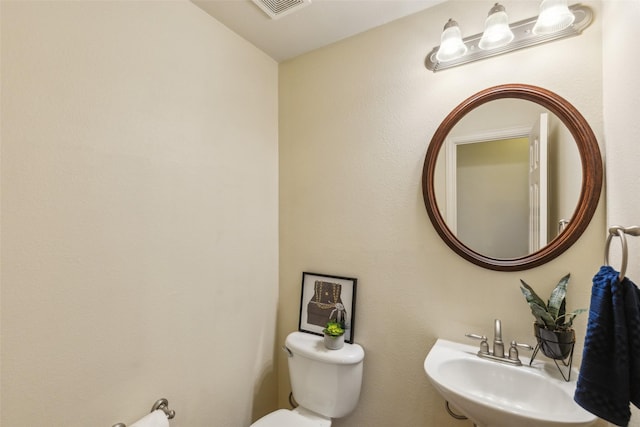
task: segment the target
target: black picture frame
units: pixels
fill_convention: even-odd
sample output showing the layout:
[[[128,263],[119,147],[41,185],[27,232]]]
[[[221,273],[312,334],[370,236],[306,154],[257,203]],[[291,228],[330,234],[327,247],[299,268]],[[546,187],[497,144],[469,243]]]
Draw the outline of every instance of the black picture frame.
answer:
[[[343,308],[345,328],[345,342],[354,343],[355,309],[357,282],[356,278],[308,272],[303,272],[302,277],[299,325],[299,331],[322,336],[328,319],[335,319],[338,308]],[[342,307],[335,305],[342,303]]]

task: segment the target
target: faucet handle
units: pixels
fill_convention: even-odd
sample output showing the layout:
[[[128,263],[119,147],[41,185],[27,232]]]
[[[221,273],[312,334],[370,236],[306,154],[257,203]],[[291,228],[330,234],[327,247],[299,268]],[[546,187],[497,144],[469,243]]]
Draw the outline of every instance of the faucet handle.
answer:
[[[514,340],[512,342],[511,340],[511,345],[509,351],[509,356],[508,356],[510,360],[519,361],[518,347],[528,350],[534,350],[534,348],[528,344],[520,343],[519,343]]]
[[[468,333],[464,335],[466,336],[466,337],[478,340],[487,340],[487,337],[483,335],[474,334],[470,333]]]
[[[480,348],[479,353],[484,354],[489,354],[489,348],[486,336],[482,335],[467,333],[465,336],[473,339],[480,340]]]

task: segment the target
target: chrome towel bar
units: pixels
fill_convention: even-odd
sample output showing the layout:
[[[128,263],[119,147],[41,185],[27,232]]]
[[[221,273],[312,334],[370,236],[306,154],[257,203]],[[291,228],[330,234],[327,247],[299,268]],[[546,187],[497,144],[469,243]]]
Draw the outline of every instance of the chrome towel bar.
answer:
[[[164,398],[161,398],[154,403],[152,407],[150,412],[153,412],[157,410],[161,410],[164,412],[168,419],[173,419],[175,416],[175,411],[168,408],[168,400]],[[126,424],[122,423],[117,423],[111,427],[126,427]]]

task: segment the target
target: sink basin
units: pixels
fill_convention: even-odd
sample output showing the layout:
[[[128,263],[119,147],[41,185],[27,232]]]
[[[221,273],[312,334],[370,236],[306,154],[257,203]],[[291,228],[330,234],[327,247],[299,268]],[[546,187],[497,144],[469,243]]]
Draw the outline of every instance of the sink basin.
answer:
[[[563,380],[555,364],[536,361],[529,367],[529,359],[521,357],[523,366],[514,366],[480,358],[476,355],[479,347],[438,339],[426,357],[424,367],[427,375],[439,393],[479,427],[587,427],[596,423],[597,417],[583,409],[572,400],[576,385],[577,372],[571,373],[572,381],[568,382]]]

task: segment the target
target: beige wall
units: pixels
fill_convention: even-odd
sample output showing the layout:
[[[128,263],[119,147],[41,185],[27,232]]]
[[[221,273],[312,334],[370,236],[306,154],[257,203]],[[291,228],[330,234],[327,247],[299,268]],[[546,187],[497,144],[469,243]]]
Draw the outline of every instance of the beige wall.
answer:
[[[616,25],[607,25],[607,29],[603,34],[603,68],[604,104],[603,109],[605,129],[607,194],[606,198],[607,214],[606,225],[640,225],[640,200],[637,196],[640,181],[637,171],[640,164],[640,151],[638,143],[640,139],[640,123],[637,116],[640,109],[640,81],[637,76],[637,70],[640,65],[639,56],[622,54],[633,50],[640,33],[637,23],[640,18],[640,2],[633,0],[604,1],[603,12],[604,21]],[[629,261],[627,274],[637,285],[640,280],[640,239],[629,237],[628,241]],[[617,269],[620,265],[620,244],[617,240],[611,243],[610,260]],[[632,412],[630,427],[640,427],[640,411],[631,404]]]
[[[187,1],[1,2],[2,23],[2,307],[2,427],[38,426],[67,427],[108,426],[121,421],[129,424],[146,414],[156,398],[167,397],[177,414],[173,427],[242,426],[275,406],[274,342],[278,288],[277,157],[277,64]]]
[[[505,338],[532,343],[532,317],[517,285],[521,277],[545,295],[565,273],[571,272],[569,307],[588,307],[592,277],[602,262],[604,209],[601,205],[583,237],[566,253],[542,267],[522,272],[504,273],[481,269],[455,255],[435,233],[423,205],[420,181],[426,147],[438,124],[454,106],[473,93],[499,83],[526,83],[546,87],[571,101],[587,118],[599,140],[603,139],[601,19],[600,2],[586,2],[595,9],[595,21],[581,36],[436,73],[424,69],[424,57],[438,41],[442,26],[451,16],[457,19],[466,35],[480,32],[487,5],[481,2],[455,0],[281,64],[280,71],[280,302],[279,341],[297,327],[302,270],[358,277],[355,340],[365,347],[364,387],[359,406],[350,417],[334,421],[335,427],[440,426],[471,426],[468,422],[455,421],[446,414],[443,401],[424,375],[423,360],[438,336],[463,342],[466,331],[490,335],[494,317],[502,319]],[[538,1],[509,1],[504,3],[513,21],[536,15]],[[285,407],[289,389],[284,357],[280,357],[280,404]],[[576,320],[580,341],[576,353],[581,352],[587,316]]]

